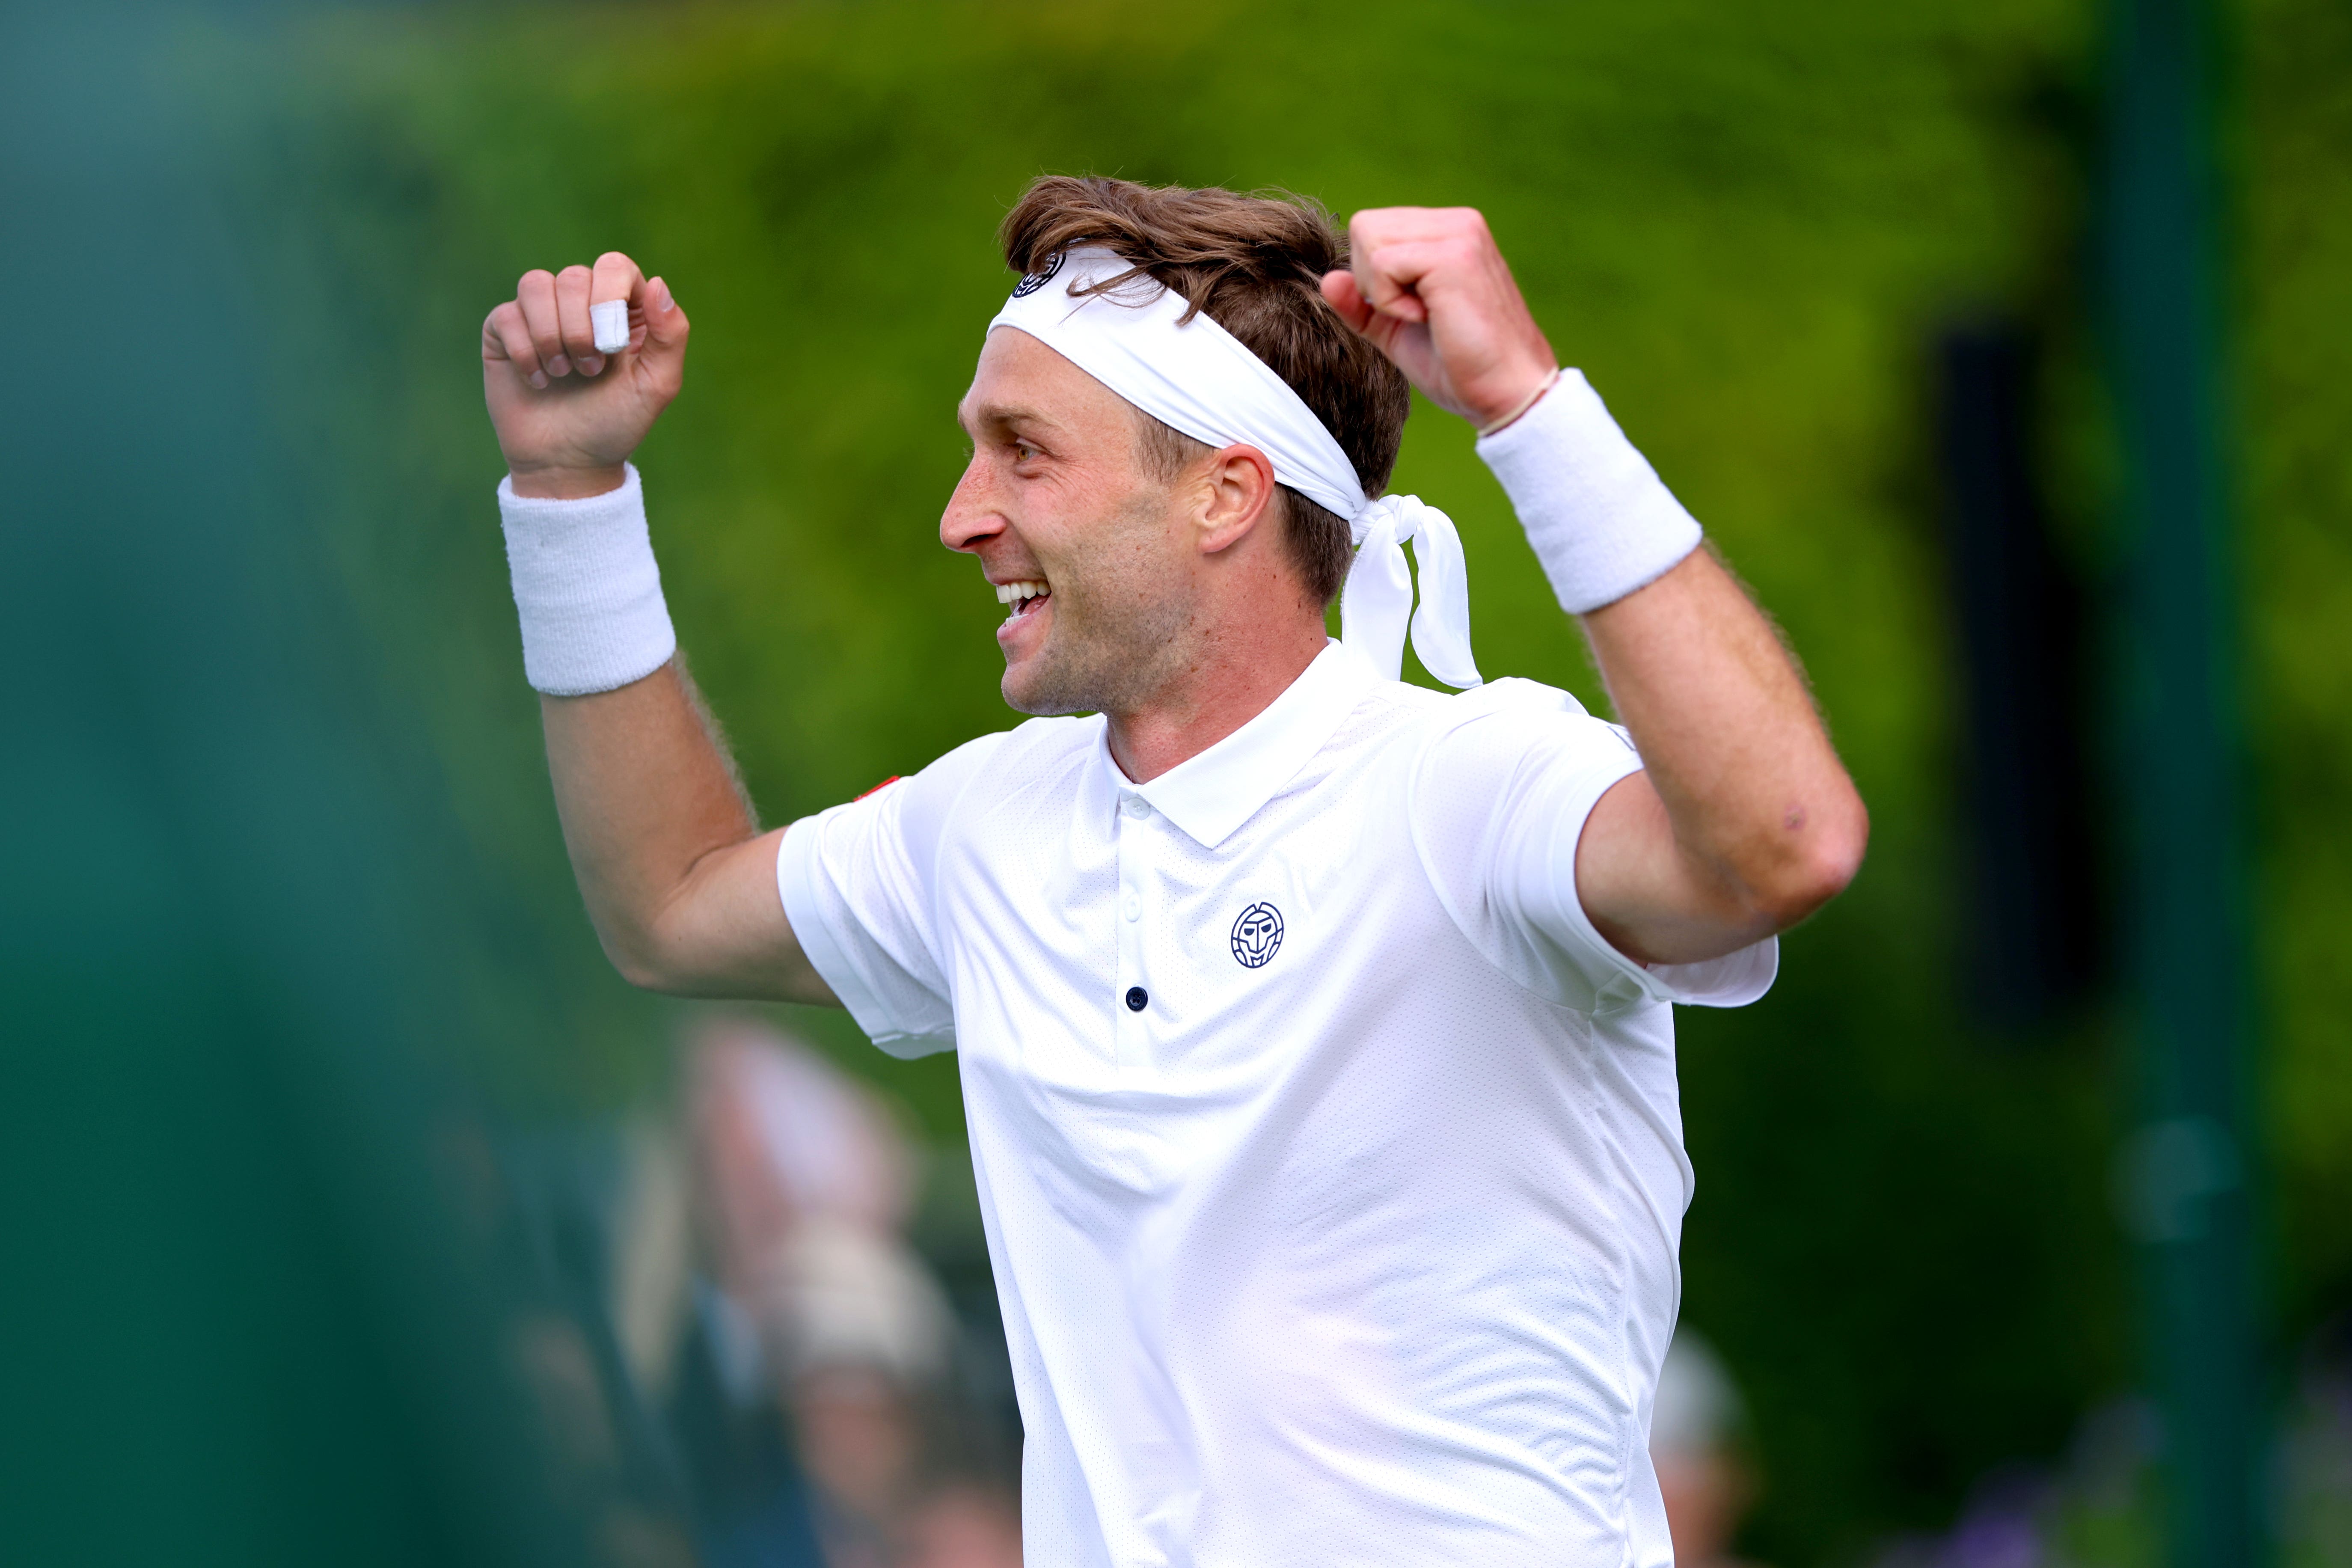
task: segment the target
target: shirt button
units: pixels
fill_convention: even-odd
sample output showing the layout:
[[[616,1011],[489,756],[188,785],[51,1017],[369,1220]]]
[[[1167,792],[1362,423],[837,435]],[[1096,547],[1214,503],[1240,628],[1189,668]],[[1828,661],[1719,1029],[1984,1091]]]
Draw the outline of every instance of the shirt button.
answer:
[[[1125,798],[1124,808],[1129,816],[1139,819],[1149,816],[1151,808],[1147,801],[1140,796],[1130,795]]]
[[[1123,910],[1125,919],[1131,922],[1139,920],[1140,910],[1140,900],[1134,892],[1129,892],[1124,899]]]
[[[1126,993],[1124,1000],[1129,1009],[1134,1012],[1140,1012],[1147,1006],[1149,999],[1147,992],[1140,986],[1130,987]]]

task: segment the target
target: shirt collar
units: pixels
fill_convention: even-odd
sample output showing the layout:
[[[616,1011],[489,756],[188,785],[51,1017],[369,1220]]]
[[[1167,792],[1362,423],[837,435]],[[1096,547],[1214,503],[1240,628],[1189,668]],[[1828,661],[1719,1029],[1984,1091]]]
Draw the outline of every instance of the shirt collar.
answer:
[[[1381,678],[1363,656],[1333,639],[1284,692],[1238,730],[1171,770],[1140,785],[1127,780],[1109,752],[1106,725],[1097,755],[1112,789],[1114,807],[1125,795],[1139,795],[1196,841],[1212,850],[1237,829],[1305,766]]]

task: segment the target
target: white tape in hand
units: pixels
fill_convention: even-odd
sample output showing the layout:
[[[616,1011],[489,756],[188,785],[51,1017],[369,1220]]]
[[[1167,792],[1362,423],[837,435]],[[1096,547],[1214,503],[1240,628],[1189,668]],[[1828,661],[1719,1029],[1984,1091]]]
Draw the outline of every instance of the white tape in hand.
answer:
[[[628,302],[625,300],[614,300],[592,304],[590,312],[595,348],[599,353],[616,354],[628,347],[631,334],[628,313]]]

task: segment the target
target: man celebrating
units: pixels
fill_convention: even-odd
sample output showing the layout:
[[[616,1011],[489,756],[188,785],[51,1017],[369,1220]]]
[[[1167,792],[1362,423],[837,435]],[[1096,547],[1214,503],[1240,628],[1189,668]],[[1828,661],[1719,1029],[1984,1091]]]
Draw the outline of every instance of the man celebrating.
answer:
[[[675,652],[630,455],[679,384],[688,325],[665,285],[620,256],[522,282],[485,324],[485,389],[511,474],[500,491],[529,678],[539,690],[566,842],[604,946],[634,984],[684,994],[839,1003],[894,1054],[955,1048],[1025,1431],[1023,1530],[1037,1564],[1667,1564],[1672,1549],[1645,1447],[1652,1394],[1677,1310],[1679,1222],[1690,1194],[1674,1070],[1671,1004],[1742,1005],[1769,985],[1781,931],[1841,890],[1864,852],[1865,815],[1779,640],[1577,372],[1561,370],[1476,212],[1400,208],[1358,214],[1344,240],[1317,210],[1230,194],[1055,178],[1033,185],[1003,231],[1017,287],[989,329],[959,416],[973,449],[940,533],[978,562],[1002,603],[1005,700],[1034,717],[854,803],[761,836]],[[1475,426],[1566,612],[1580,616],[1624,728],[1526,680],[1479,683],[1459,541],[1441,511],[1382,492],[1409,406],[1407,382]],[[1454,697],[1397,681],[1408,622],[1416,650]],[[627,301],[628,346],[596,343],[593,307]]]

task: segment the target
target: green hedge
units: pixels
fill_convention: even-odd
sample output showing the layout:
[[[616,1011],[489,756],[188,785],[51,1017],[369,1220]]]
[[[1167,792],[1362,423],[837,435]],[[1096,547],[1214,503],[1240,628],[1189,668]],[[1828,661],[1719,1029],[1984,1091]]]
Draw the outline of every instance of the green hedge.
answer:
[[[1955,690],[1926,446],[1925,344],[1952,310],[2063,301],[2083,163],[2050,107],[2087,91],[2095,16],[2047,0],[1983,5],[1648,4],[1119,7],[888,4],[348,15],[287,31],[192,37],[268,254],[288,418],[321,456],[312,502],[364,604],[388,690],[431,735],[486,878],[521,910],[518,952],[482,955],[479,986],[513,1047],[474,1070],[518,1105],[607,1104],[658,1087],[665,1015],[604,973],[569,888],[520,668],[489,489],[499,473],[472,361],[478,320],[524,270],[625,247],[667,277],[696,323],[687,390],[641,456],[674,614],[771,822],[836,801],[1013,718],[996,697],[995,605],[971,563],[938,547],[933,522],[961,462],[950,413],[1005,282],[992,231],[1027,179],[1047,170],[1311,193],[1333,206],[1458,202],[1485,209],[1563,357],[1581,366],[1794,639],[1875,817],[1871,863],[1845,900],[1788,940],[1779,989],[1745,1013],[1684,1015],[1685,1110],[1700,1188],[1686,1230],[1687,1307],[1747,1384],[1767,1486],[1749,1543],[1780,1563],[1838,1561],[1892,1527],[1936,1521],[1985,1466],[2053,1449],[2085,1403],[2130,1384],[2134,1350],[2124,1255],[2106,1199],[2116,1046],[2097,1017],[2024,1050],[1969,1037],[1953,1003]],[[2265,0],[2249,16],[2242,218],[2250,682],[2262,773],[2263,943],[2288,1306],[2304,1321],[2352,1282],[2352,1074],[2344,1073],[2352,722],[2344,352],[2352,308],[2352,21],[2317,0]],[[1588,663],[1458,423],[1419,407],[1397,481],[1452,511],[1468,548],[1481,668],[1596,690]],[[2100,549],[2097,404],[2076,342],[2059,368],[2060,498],[2087,552]],[[961,1138],[951,1066],[888,1064],[831,1015],[793,1020],[898,1092],[936,1140]]]

